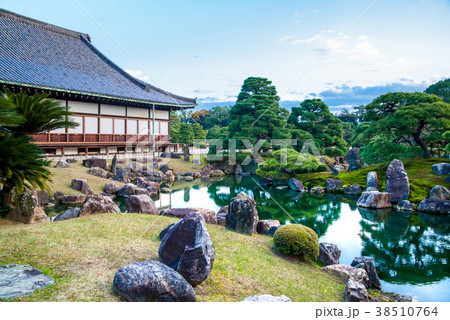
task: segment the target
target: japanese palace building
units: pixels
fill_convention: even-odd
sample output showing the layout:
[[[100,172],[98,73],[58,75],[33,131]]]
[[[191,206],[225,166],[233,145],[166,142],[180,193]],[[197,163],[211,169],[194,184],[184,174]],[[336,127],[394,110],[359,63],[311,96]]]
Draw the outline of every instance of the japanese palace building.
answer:
[[[169,143],[170,131],[170,111],[192,108],[196,105],[196,99],[182,97],[165,91],[135,78],[116,65],[94,47],[88,34],[76,32],[22,16],[0,9],[0,91],[7,87],[14,92],[26,90],[28,94],[45,93],[59,101],[74,113],[73,120],[80,124],[76,129],[64,129],[47,132],[34,136],[35,142],[49,154],[60,155],[131,153],[151,152],[154,144],[157,151],[162,151],[174,146]]]

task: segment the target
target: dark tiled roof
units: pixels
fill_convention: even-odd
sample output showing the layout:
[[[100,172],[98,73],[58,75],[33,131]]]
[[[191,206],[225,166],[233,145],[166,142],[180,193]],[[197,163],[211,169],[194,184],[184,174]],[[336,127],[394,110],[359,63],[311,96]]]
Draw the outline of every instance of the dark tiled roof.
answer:
[[[150,85],[133,77],[120,68],[103,55],[91,44],[89,35],[62,28],[25,17],[0,9],[0,83],[23,85],[45,89],[70,92],[134,102],[163,104],[178,106],[191,106],[196,104],[196,100],[175,95]]]

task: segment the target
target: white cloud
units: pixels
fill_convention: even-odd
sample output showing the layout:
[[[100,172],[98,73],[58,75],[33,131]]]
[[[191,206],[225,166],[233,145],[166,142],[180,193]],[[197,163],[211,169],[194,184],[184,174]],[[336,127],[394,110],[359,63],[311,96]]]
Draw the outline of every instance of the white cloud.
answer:
[[[295,35],[286,35],[288,36],[281,37],[279,40],[280,42],[284,42],[295,37]]]
[[[149,76],[145,74],[140,70],[124,70],[132,76],[141,80],[144,81],[148,82],[150,80],[150,76]]]

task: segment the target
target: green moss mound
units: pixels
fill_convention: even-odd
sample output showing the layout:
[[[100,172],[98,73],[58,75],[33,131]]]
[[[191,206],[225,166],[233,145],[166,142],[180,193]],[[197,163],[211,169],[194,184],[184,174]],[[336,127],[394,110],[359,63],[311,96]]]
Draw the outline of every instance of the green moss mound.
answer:
[[[307,260],[316,261],[319,254],[319,248],[318,235],[311,229],[305,226],[297,224],[291,224],[289,225],[284,225],[277,230],[274,235],[274,241],[275,247],[282,253],[297,256],[302,260]]]

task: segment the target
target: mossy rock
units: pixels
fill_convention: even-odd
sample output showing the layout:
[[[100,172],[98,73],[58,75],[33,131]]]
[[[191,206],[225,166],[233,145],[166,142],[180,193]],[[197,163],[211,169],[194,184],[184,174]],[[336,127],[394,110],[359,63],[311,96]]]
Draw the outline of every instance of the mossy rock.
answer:
[[[307,260],[316,261],[319,254],[319,247],[318,236],[311,228],[297,224],[289,224],[278,228],[274,235],[274,241],[275,247],[282,253],[297,256],[302,260]]]

